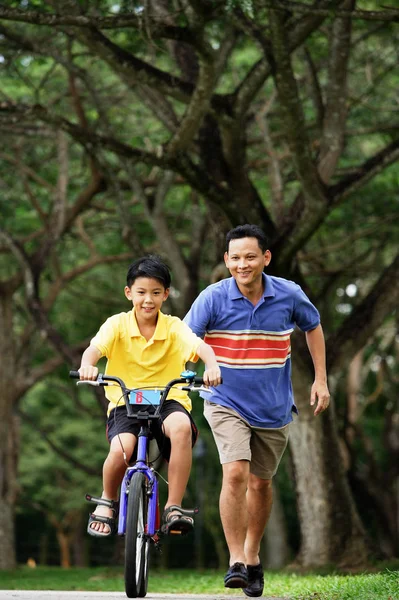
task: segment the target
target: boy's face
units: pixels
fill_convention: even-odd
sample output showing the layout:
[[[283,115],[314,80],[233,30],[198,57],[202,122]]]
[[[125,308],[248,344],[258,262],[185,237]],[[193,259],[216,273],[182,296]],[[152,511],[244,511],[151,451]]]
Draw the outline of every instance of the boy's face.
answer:
[[[138,277],[131,287],[126,286],[124,291],[127,298],[132,301],[133,305],[135,308],[137,319],[143,322],[151,323],[155,323],[157,318],[157,314],[163,303],[167,298],[169,294],[169,289],[165,289],[160,281],[152,278]]]
[[[236,281],[238,286],[251,287],[261,281],[264,267],[270,263],[271,258],[271,254],[269,250],[263,251],[259,246],[257,238],[249,237],[234,239],[230,241],[228,251],[224,256],[226,266],[229,270],[231,275]]]

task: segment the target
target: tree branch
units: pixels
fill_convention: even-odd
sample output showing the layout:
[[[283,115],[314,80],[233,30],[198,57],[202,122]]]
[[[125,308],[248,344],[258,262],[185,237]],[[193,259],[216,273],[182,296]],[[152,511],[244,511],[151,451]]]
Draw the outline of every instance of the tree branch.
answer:
[[[324,8],[313,5],[312,6],[301,3],[288,0],[262,0],[264,5],[274,10],[282,11],[297,12],[301,14],[314,15],[314,16],[351,18],[355,19],[373,21],[381,21],[394,22],[399,21],[399,10],[393,8],[381,11],[376,11],[356,10],[348,8]]]
[[[305,126],[305,121],[296,81],[293,73],[289,51],[286,45],[286,31],[282,17],[276,11],[270,11],[270,28],[273,51],[274,69],[274,76],[281,108],[287,141],[292,154],[292,159],[298,179],[301,184],[301,191],[300,200],[294,203],[295,216],[292,209],[284,219],[282,229],[279,233],[279,239],[283,241],[289,228],[291,244],[279,243],[278,259],[280,264],[285,263],[312,233],[326,212],[327,200],[313,162]]]
[[[253,22],[248,22],[249,31],[252,30],[254,39],[260,44],[263,50],[268,49],[264,58],[257,62],[240,84],[234,93],[234,114],[239,115],[245,114],[254,98],[259,91],[266,80],[272,74],[272,66],[270,62],[269,47],[269,43],[260,30],[255,26]],[[285,35],[285,44],[290,54],[303,43],[321,24],[324,20],[326,16],[310,14],[293,24],[292,30],[286,30]],[[343,0],[322,0],[319,5],[333,8],[340,4]]]
[[[364,347],[372,334],[380,327],[384,320],[399,304],[399,254],[384,271],[369,293],[345,320],[339,329],[327,340],[327,364],[329,373],[333,373],[348,364],[348,360]]]
[[[319,174],[323,182],[327,183],[333,175],[342,152],[344,140],[344,134],[347,110],[347,72],[350,53],[351,29],[351,18],[337,18],[333,24],[330,45],[328,83],[326,93],[326,103],[324,116],[323,129],[318,165]],[[348,7],[349,12],[353,7],[356,0],[345,0],[344,8]]]
[[[213,57],[210,51],[207,59],[203,56],[199,58],[199,72],[194,91],[189,104],[178,129],[168,144],[166,150],[167,157],[172,157],[178,152],[188,147],[201,125],[203,119],[209,108],[215,81],[215,74]]]
[[[344,199],[358,189],[362,187],[377,174],[392,164],[399,160],[399,138],[389,144],[379,152],[367,160],[355,170],[355,172],[343,178],[336,184],[329,187],[327,193],[329,200],[329,204],[331,208],[335,206]]]
[[[93,468],[89,467],[86,463],[82,463],[76,459],[69,453],[52,441],[47,432],[42,429],[38,425],[27,413],[23,411],[19,408],[17,408],[16,411],[19,416],[26,422],[30,424],[35,431],[38,432],[42,439],[44,439],[51,449],[60,457],[65,460],[75,468],[80,470],[88,475],[94,475],[98,477],[99,473],[98,469]]]
[[[0,19],[11,21],[27,23],[40,26],[59,27],[74,27],[86,29],[91,27],[95,27],[99,29],[120,29],[133,28],[138,30],[145,36],[146,33],[150,33],[152,37],[158,37],[183,41],[187,43],[192,43],[193,39],[190,30],[184,27],[179,27],[168,25],[151,17],[151,15],[146,14],[146,28],[143,28],[143,21],[142,17],[138,12],[134,11],[113,16],[106,16],[75,14],[53,14],[29,10],[22,10],[15,8],[8,8],[0,5]]]
[[[37,326],[43,337],[47,338],[60,355],[71,364],[76,363],[76,356],[71,350],[70,346],[66,344],[62,337],[50,322],[40,300],[38,288],[38,273],[33,271],[29,257],[18,241],[14,240],[10,234],[0,228],[0,239],[2,238],[8,246],[19,264],[23,273],[25,284],[25,291],[29,310]]]
[[[192,84],[184,81],[177,77],[161,70],[136,57],[110,40],[99,31],[93,28],[83,30],[77,32],[78,39],[98,56],[112,67],[113,70],[121,76],[130,89],[134,89],[137,83],[144,84],[157,89],[166,95],[185,103],[190,101],[194,88]]]

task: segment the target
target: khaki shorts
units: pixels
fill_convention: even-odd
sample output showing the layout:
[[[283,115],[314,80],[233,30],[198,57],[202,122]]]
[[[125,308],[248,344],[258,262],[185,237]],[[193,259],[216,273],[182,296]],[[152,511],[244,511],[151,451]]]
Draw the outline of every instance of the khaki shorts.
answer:
[[[289,424],[277,429],[252,427],[234,410],[205,400],[204,407],[204,415],[211,428],[219,454],[221,464],[247,459],[250,463],[250,472],[256,476],[265,479],[271,479],[275,474],[288,442],[289,432]]]

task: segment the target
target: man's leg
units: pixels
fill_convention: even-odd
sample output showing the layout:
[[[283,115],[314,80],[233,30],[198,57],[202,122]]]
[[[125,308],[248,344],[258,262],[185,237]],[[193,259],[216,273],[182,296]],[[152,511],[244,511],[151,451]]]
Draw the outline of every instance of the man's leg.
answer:
[[[246,493],[249,474],[249,462],[245,460],[241,460],[223,464],[223,476],[222,487],[220,497],[220,514],[224,532],[230,555],[230,565],[237,562],[246,563],[244,546],[247,533],[248,517]]]
[[[260,561],[259,554],[261,540],[263,536],[265,528],[269,519],[272,506],[272,480],[262,479],[252,474],[249,475],[248,486],[246,497],[247,501],[248,519],[248,524],[246,537],[244,546],[247,565],[258,565]]]

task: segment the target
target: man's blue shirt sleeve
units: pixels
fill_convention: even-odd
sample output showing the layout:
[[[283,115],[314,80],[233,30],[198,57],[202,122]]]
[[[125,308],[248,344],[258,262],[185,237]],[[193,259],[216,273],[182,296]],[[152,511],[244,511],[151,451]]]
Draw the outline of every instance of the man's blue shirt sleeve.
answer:
[[[209,327],[210,315],[210,310],[209,301],[204,291],[201,293],[194,302],[189,311],[183,320],[197,336],[203,338]]]
[[[295,295],[294,314],[294,319],[296,324],[302,331],[307,332],[317,327],[320,323],[320,316],[318,311],[300,287],[299,286]]]

